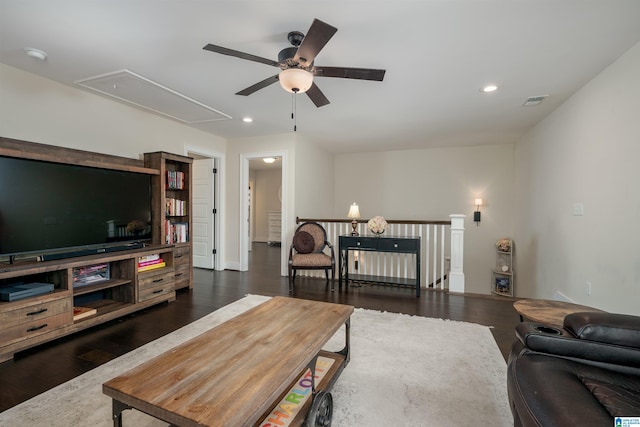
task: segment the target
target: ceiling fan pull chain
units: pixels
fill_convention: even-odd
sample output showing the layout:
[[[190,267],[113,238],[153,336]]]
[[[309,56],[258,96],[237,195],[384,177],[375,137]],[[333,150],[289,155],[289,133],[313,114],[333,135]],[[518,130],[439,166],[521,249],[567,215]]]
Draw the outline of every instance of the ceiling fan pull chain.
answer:
[[[298,131],[297,130],[297,98],[296,100],[297,91],[295,88],[292,93],[292,112],[291,117],[293,121],[294,119],[294,132]]]

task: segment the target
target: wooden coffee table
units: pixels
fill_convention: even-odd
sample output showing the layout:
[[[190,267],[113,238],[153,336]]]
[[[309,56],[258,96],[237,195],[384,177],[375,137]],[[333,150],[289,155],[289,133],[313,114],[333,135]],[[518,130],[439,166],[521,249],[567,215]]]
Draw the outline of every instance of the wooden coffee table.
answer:
[[[561,301],[538,299],[523,299],[513,303],[514,308],[519,314],[522,320],[527,319],[532,321],[554,326],[562,327],[565,316],[571,313],[582,312],[604,312],[601,310],[590,307]]]
[[[313,398],[307,401],[304,409],[311,408],[308,416],[304,410],[292,425],[301,425],[306,416],[316,426],[315,417],[331,417],[332,403],[328,391],[349,361],[350,317],[353,312],[353,306],[281,297],[276,297],[178,346],[103,384],[103,392],[113,399],[114,426],[122,426],[122,410],[134,408],[173,425],[186,426],[250,426],[260,422],[279,402],[307,369],[311,369],[311,379],[315,374],[316,361],[319,355],[332,358],[336,361],[320,384],[313,384]],[[338,352],[325,352],[320,349],[345,324],[345,348]]]

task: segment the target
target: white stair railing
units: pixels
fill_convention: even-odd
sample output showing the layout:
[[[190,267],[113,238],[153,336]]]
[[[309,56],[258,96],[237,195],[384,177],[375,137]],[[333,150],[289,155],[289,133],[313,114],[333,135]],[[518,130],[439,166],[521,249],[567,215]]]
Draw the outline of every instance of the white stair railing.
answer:
[[[419,221],[387,220],[388,226],[383,236],[393,236],[420,237],[421,288],[448,290],[452,292],[464,292],[463,252],[464,248],[464,215],[452,214],[449,221]],[[399,278],[416,279],[416,255],[410,254],[363,251],[352,251],[353,255],[349,257],[349,271],[356,274],[379,276],[391,276]],[[327,232],[327,239],[334,247],[336,259],[336,276],[340,259],[338,243],[340,235],[349,235],[352,231],[351,220],[317,219],[307,219],[297,218],[297,223],[312,221],[320,223]],[[372,236],[366,225],[368,220],[358,220],[357,231],[363,236]],[[297,274],[312,277],[324,278],[324,271],[302,270]]]

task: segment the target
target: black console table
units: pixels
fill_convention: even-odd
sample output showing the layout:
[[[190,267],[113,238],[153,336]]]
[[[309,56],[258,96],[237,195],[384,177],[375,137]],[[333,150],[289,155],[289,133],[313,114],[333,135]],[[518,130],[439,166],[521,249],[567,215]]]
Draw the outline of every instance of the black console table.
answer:
[[[420,297],[420,237],[400,237],[390,236],[386,237],[364,236],[341,235],[339,238],[339,252],[340,256],[339,269],[339,288],[342,286],[343,276],[347,287],[349,279],[354,280],[366,281],[416,287],[416,297]],[[383,276],[376,276],[356,274],[349,275],[349,251],[362,251],[385,252],[416,254],[416,278],[414,279]]]

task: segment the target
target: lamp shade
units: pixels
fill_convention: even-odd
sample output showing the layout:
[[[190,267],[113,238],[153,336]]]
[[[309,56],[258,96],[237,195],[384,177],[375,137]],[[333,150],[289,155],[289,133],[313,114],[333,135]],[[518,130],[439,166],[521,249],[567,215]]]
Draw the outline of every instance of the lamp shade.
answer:
[[[475,205],[478,206],[482,206],[483,202],[482,198],[476,198],[475,201]]]
[[[280,84],[286,91],[294,93],[304,93],[313,85],[313,75],[311,72],[298,68],[289,68],[280,72],[279,79]]]
[[[358,219],[360,218],[360,214],[358,205],[355,203],[353,203],[350,207],[347,217],[353,219]]]

